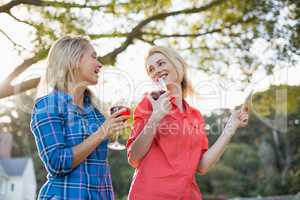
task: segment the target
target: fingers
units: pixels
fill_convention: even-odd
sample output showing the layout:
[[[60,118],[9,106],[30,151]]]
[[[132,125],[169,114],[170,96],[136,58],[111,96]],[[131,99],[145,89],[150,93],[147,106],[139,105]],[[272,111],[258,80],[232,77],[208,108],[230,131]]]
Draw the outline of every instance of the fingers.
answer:
[[[162,94],[157,101],[157,103],[160,104],[158,105],[163,107],[161,108],[167,108],[165,107],[171,104],[170,102],[171,98],[171,97],[169,92],[165,92],[167,93]]]
[[[163,98],[168,97],[170,96],[170,92],[168,91],[166,91],[166,92],[162,94],[159,98]]]
[[[116,118],[118,116],[123,112],[126,111],[126,108],[124,108],[120,109],[120,110],[116,112],[111,115],[112,118]]]
[[[157,96],[154,100],[154,97],[151,92],[147,94],[147,97],[151,103],[152,104],[153,104],[159,100],[161,99],[165,99],[165,98],[170,96],[170,92],[168,91],[164,92],[164,93],[160,95],[161,94],[154,95]]]
[[[147,96],[148,99],[151,103],[152,105],[155,101],[152,96],[151,93],[148,93]]]
[[[131,117],[127,115],[122,115],[124,116],[115,117],[113,120],[112,118],[113,122],[123,122],[129,119]]]
[[[249,117],[249,114],[247,113],[240,112],[238,115],[238,118],[241,119],[239,120],[244,119]]]
[[[242,113],[242,115],[241,113],[239,117],[240,121],[240,127],[244,127],[247,126],[249,119],[249,115],[246,113]]]
[[[132,125],[129,124],[120,123],[116,124],[112,127],[110,128],[112,128],[112,132],[117,132],[130,127]]]
[[[245,121],[240,124],[240,127],[246,127],[248,124],[248,120]]]
[[[114,129],[113,128],[120,126],[121,126],[125,123],[119,122],[120,123],[115,122],[117,123],[112,123],[110,127],[110,128]]]

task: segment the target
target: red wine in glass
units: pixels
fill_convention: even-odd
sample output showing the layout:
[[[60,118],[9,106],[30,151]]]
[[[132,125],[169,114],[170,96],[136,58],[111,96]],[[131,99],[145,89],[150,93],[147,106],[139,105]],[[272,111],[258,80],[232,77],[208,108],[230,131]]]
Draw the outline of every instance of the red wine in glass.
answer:
[[[114,106],[110,108],[110,114],[112,115],[114,113],[119,111],[123,109],[123,111],[116,117],[123,116],[130,116],[130,108],[129,108],[125,106]],[[119,135],[117,132],[116,139],[114,142],[108,144],[108,148],[112,149],[113,150],[124,150],[126,148],[125,145],[119,143],[118,139]],[[125,119],[124,122],[126,121]]]
[[[163,94],[167,91],[167,86],[165,80],[163,78],[159,78],[157,81],[157,85],[159,86],[160,90],[154,91],[153,90],[150,94],[154,100],[156,100]]]
[[[152,91],[150,94],[154,100],[157,100],[160,96],[166,92],[167,91],[161,90],[157,91]]]
[[[121,115],[122,116],[130,116],[130,108],[129,108],[125,106],[114,106],[110,108],[110,112],[111,116],[112,114],[121,110],[123,109],[125,110],[121,112],[119,116]]]

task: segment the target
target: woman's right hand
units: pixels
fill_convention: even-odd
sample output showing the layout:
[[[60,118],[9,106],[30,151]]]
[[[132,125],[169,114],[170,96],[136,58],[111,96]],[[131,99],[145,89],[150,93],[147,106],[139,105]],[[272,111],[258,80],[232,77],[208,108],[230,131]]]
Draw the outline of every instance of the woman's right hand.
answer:
[[[131,126],[126,122],[129,118],[131,116],[125,116],[120,115],[123,111],[124,113],[124,109],[122,109],[118,111],[109,116],[102,125],[103,126],[99,127],[99,130],[102,130],[104,138],[105,137],[112,137],[120,131]]]
[[[171,104],[170,99],[171,99],[169,90],[163,94],[162,95],[161,94],[157,100],[154,100],[150,93],[147,96],[147,97],[151,103],[152,107],[152,116],[155,120],[160,121],[165,115],[171,111]]]

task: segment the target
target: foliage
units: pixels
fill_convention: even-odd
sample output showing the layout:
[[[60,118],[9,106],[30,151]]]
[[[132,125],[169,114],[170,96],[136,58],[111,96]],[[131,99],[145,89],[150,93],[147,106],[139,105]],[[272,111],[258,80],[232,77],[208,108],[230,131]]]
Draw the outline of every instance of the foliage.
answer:
[[[251,82],[251,77],[259,68],[264,69],[267,74],[272,74],[279,66],[278,60],[288,64],[295,63],[299,52],[299,19],[300,15],[299,8],[299,1],[271,0],[264,1],[254,0],[245,1],[233,0],[222,0],[200,1],[191,0],[182,2],[168,0],[126,1],[118,1],[112,0],[105,3],[89,0],[83,2],[75,1],[48,1],[39,0],[35,1],[12,1],[0,4],[0,13],[29,29],[29,33],[24,32],[24,36],[30,40],[30,48],[25,48],[15,42],[16,38],[8,34],[10,28],[6,27],[0,31],[16,48],[24,58],[33,54],[34,62],[23,62],[21,73],[39,60],[45,59],[47,51],[56,39],[66,34],[76,34],[89,36],[94,44],[100,47],[107,44],[107,48],[100,49],[102,55],[98,58],[103,64],[114,65],[119,55],[126,51],[128,47],[139,42],[152,45],[171,45],[175,48],[182,51],[183,56],[191,61],[193,67],[208,73],[224,76],[237,82]],[[252,46],[262,40],[265,44],[265,52],[272,52],[272,57],[266,60],[258,59],[259,55],[251,52]],[[233,65],[242,76],[228,75],[228,71]],[[19,74],[7,78],[3,84],[10,84]],[[27,87],[29,89],[35,87],[36,82]],[[12,95],[12,91],[0,96]]]
[[[271,129],[263,123],[255,115],[251,115],[249,127],[239,130],[216,166],[211,169],[207,174],[203,176],[197,175],[197,180],[202,192],[206,195],[219,195],[227,197],[242,196],[254,196],[261,195],[266,196],[273,195],[294,194],[298,192],[300,187],[300,151],[298,147],[300,139],[299,133],[300,129],[299,125],[300,111],[299,86],[292,86],[283,85],[279,86],[271,86],[268,90],[261,92],[254,96],[253,101],[253,105],[263,107],[267,110],[274,106],[271,102],[262,101],[263,98],[269,99],[275,92],[284,88],[288,91],[287,105],[293,105],[288,111],[288,132],[278,134],[279,140],[278,145]],[[33,156],[35,168],[39,189],[46,179],[46,172],[38,156],[33,136],[30,132],[29,126],[30,114],[23,112],[24,106],[30,108],[33,102],[27,97],[33,94],[29,93],[24,94],[11,101],[20,102],[19,98],[23,99],[22,110],[15,105],[1,110],[1,116],[7,116],[11,118],[11,122],[6,124],[1,123],[1,132],[12,132],[14,137],[13,156]],[[125,199],[130,187],[131,180],[134,170],[127,163],[126,151],[110,151],[109,156],[113,181],[113,184],[117,199]],[[229,114],[225,112],[218,114],[214,114],[206,117],[206,123],[211,124],[225,117]],[[210,145],[212,145],[219,135],[215,134],[209,134]],[[120,142],[125,144],[128,131],[120,138]],[[264,114],[265,116],[272,117]]]

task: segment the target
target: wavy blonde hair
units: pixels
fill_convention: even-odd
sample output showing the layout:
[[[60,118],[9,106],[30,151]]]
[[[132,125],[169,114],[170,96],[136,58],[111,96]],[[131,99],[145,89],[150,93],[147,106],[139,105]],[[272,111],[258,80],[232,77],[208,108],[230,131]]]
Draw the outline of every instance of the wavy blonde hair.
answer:
[[[61,38],[56,41],[52,46],[48,54],[46,67],[46,74],[42,78],[40,83],[38,89],[37,97],[42,96],[47,94],[49,90],[57,89],[64,91],[68,91],[68,85],[75,81],[75,76],[77,75],[80,61],[86,50],[91,46],[90,42],[87,38],[80,36],[72,36],[68,35]],[[85,92],[86,95],[90,96],[92,104],[98,109],[100,110],[100,102],[88,87]]]
[[[178,70],[180,67],[183,71],[183,79],[181,83],[182,90],[183,96],[184,97],[190,96],[194,94],[194,91],[191,83],[188,79],[187,75],[187,71],[188,65],[180,55],[174,50],[168,47],[160,46],[153,46],[149,51],[146,57],[146,60],[152,55],[156,53],[159,53],[165,56],[173,65],[178,73]]]

